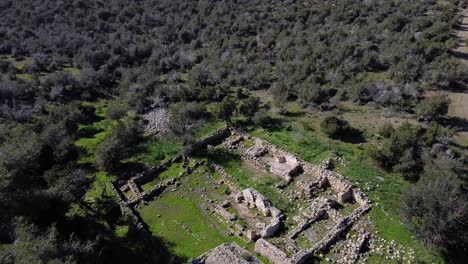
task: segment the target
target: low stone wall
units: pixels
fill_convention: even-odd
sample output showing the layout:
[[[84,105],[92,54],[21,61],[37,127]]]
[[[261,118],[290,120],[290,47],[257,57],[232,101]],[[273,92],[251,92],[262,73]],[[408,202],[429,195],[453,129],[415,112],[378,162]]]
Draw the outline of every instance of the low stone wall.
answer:
[[[146,225],[141,218],[137,212],[130,206],[126,203],[125,198],[121,192],[119,192],[114,184],[111,184],[111,189],[115,194],[117,198],[117,201],[120,207],[122,214],[123,215],[129,217],[133,225],[134,225],[138,228],[137,229],[141,230],[145,229]],[[146,231],[150,232],[148,230],[144,230],[146,233]]]
[[[261,239],[257,240],[255,244],[255,251],[261,255],[265,257],[271,262],[274,264],[290,264],[292,263],[290,258],[288,257],[286,253],[274,245],[265,240],[261,238]]]
[[[370,233],[362,229],[359,235],[359,236],[356,241],[354,241],[351,246],[350,244],[350,249],[346,252],[342,259],[339,260],[338,263],[343,264],[351,264],[356,263],[367,244],[370,238]]]
[[[316,253],[325,251],[340,238],[340,237],[351,225],[371,208],[368,206],[361,206],[354,210],[352,214],[348,216],[344,217],[334,226],[332,230],[327,233],[325,237],[324,237],[311,248],[307,250],[302,250],[295,254],[292,258],[293,262],[299,264],[308,263],[311,257]]]
[[[315,214],[310,218],[304,219],[300,222],[299,222],[297,226],[289,232],[287,238],[292,239],[296,238],[300,233],[309,227],[315,222],[325,217],[326,215],[326,210],[324,209],[320,209],[315,212]]]
[[[196,258],[189,261],[189,264],[250,264],[261,264],[262,262],[258,260],[255,256],[253,256],[246,250],[238,245],[238,244],[234,242],[230,244],[223,244],[211,250]]]
[[[218,173],[221,177],[224,183],[229,187],[231,192],[236,193],[240,192],[240,191],[237,185],[232,183],[232,176],[229,175],[221,165],[212,163],[210,167]]]
[[[221,143],[228,137],[231,135],[231,130],[229,126],[226,126],[214,132],[200,140],[190,145],[183,151],[185,156],[187,156],[194,152],[202,149],[207,147],[209,145],[215,146]]]
[[[322,168],[319,166],[314,165],[305,162],[301,162],[304,172],[318,179],[319,183],[322,188],[328,186],[337,193],[337,198],[342,202],[348,201],[353,198],[353,188],[352,184],[348,181],[344,179],[344,177],[338,174]]]
[[[226,209],[219,205],[216,205],[214,208],[215,212],[222,216],[224,218],[228,221],[230,222],[236,220],[237,217],[226,210]]]

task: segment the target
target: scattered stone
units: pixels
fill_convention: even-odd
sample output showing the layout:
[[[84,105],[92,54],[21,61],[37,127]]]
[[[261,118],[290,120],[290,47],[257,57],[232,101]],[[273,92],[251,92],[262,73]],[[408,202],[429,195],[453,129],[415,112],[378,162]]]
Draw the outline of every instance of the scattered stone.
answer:
[[[238,245],[238,244],[234,242],[230,244],[223,244],[205,253],[199,257],[189,261],[189,264],[262,264],[259,260],[249,252]]]

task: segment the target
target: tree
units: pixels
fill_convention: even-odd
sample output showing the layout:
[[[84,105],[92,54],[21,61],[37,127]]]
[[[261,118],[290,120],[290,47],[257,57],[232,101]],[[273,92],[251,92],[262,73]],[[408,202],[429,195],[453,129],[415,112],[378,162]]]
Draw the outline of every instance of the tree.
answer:
[[[415,110],[419,117],[423,118],[429,121],[434,121],[438,120],[442,116],[448,114],[448,108],[450,104],[450,99],[446,96],[432,96],[422,100],[416,107]]]
[[[99,146],[96,152],[96,163],[99,169],[107,171],[111,171],[117,168],[119,164],[120,160],[126,157],[130,154],[131,148],[135,143],[139,141],[142,131],[140,124],[137,120],[128,119],[123,121],[118,121],[118,124],[113,128],[111,132],[104,140]]]
[[[93,252],[94,243],[81,243],[72,236],[68,239],[62,239],[56,227],[53,226],[43,230],[28,222],[23,218],[16,218],[15,223],[14,238],[15,242],[10,246],[2,247],[2,251],[0,254],[0,263],[79,263],[79,259],[88,255],[88,258]]]
[[[262,110],[259,111],[255,113],[254,118],[253,116],[252,120],[255,125],[264,127],[267,126],[272,123],[272,118],[268,115],[266,111],[262,109]]]
[[[385,138],[389,138],[393,133],[395,129],[394,130],[393,125],[389,122],[388,122],[384,124],[378,129],[378,134]]]
[[[217,118],[230,122],[233,114],[236,109],[236,105],[234,101],[230,97],[226,96],[223,100],[223,101],[219,103],[215,106],[214,113]]]
[[[192,141],[195,135],[196,129],[202,125],[204,121],[204,119],[207,115],[206,107],[203,103],[189,102],[180,102],[182,103],[173,104],[170,109],[170,115],[169,128],[171,133],[176,137],[182,140],[184,145],[188,145],[190,141]]]
[[[271,93],[272,91],[274,105],[280,108],[280,112],[282,112],[286,109],[284,108],[288,98],[288,88],[284,82],[285,81],[279,81],[275,83],[275,84],[272,88]]]
[[[443,170],[431,170],[426,172],[418,183],[405,193],[402,199],[401,210],[404,221],[415,233],[417,237],[427,244],[442,246],[457,246],[463,248],[463,246],[468,244],[468,196],[460,191],[460,181],[454,176]]]
[[[409,123],[403,123],[402,125],[395,129],[391,136],[382,143],[380,147],[375,147],[371,149],[369,155],[381,164],[384,168],[400,172],[405,176],[414,180],[416,176],[420,173],[422,168],[421,163],[421,153],[422,143],[421,139],[423,130],[420,126],[413,125]]]
[[[254,116],[256,112],[260,109],[260,99],[257,97],[250,96],[246,99],[242,100],[240,105],[239,110],[243,115],[250,118]]]
[[[125,103],[122,101],[118,100],[116,101],[112,101],[109,106],[107,110],[107,114],[106,116],[112,120],[117,120],[125,116],[125,115],[129,109],[129,106]]]
[[[322,120],[320,124],[321,130],[331,138],[336,138],[344,135],[350,128],[348,123],[346,120],[332,116],[327,116]]]

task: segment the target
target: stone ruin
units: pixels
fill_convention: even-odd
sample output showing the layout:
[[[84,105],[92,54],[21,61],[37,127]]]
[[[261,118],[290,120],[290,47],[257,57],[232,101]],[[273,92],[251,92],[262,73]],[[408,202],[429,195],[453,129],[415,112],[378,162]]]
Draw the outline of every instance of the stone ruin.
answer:
[[[289,253],[268,241],[268,236],[262,236],[255,242],[255,251],[266,258],[271,262],[279,264],[288,263],[300,264],[311,262],[315,254],[326,252],[344,236],[357,220],[370,210],[370,203],[365,194],[355,187],[341,175],[331,171],[321,166],[311,164],[300,159],[296,156],[285,151],[263,140],[252,137],[246,133],[242,133],[224,146],[235,150],[241,141],[248,139],[253,141],[254,145],[250,147],[242,154],[242,158],[254,165],[253,167],[262,171],[278,175],[288,183],[295,181],[295,186],[298,193],[307,200],[311,200],[310,209],[303,212],[304,217],[296,217],[297,225],[285,236],[278,237]],[[294,239],[314,224],[325,219],[331,219],[334,224],[330,230],[313,245],[309,249],[299,248]],[[365,249],[365,245],[371,237],[365,230],[358,230],[361,235],[356,241],[349,242],[344,251],[344,257],[338,261],[341,263],[355,263]],[[250,189],[246,189],[237,195],[248,205],[256,208],[266,216],[265,208],[270,204],[257,204],[256,193]],[[345,216],[341,215],[337,209],[341,206],[340,203],[353,203],[357,203],[358,207],[349,215]],[[331,189],[335,196],[336,200],[319,195],[326,189]],[[295,180],[298,175],[307,175],[307,177],[299,177]],[[314,196],[320,196],[314,200]]]
[[[244,159],[258,163],[257,168],[265,167],[269,168],[269,172],[281,176],[285,181],[289,183],[297,176],[301,174],[308,175],[315,179],[315,181],[306,180],[304,181],[296,181],[296,185],[301,189],[302,194],[306,197],[311,197],[315,189],[319,188],[323,189],[330,188],[335,192],[337,197],[340,202],[356,201],[359,205],[370,204],[365,194],[356,188],[341,175],[326,169],[320,166],[311,164],[298,158],[297,156],[287,152],[268,142],[261,139],[255,138],[243,133],[242,138],[251,138],[256,144],[246,150],[243,157]],[[269,153],[271,157],[266,156]]]
[[[347,232],[363,215],[369,211],[371,205],[365,194],[355,187],[341,175],[319,166],[308,163],[289,153],[263,140],[251,136],[243,132],[239,133],[230,128],[226,127],[194,144],[194,150],[211,145],[215,145],[221,142],[226,149],[233,151],[242,151],[241,156],[244,161],[249,162],[257,169],[280,177],[308,204],[308,208],[302,209],[297,215],[289,216],[297,223],[286,234],[280,233],[286,217],[280,210],[273,206],[269,200],[256,190],[251,188],[239,190],[232,176],[228,175],[221,165],[211,164],[209,165],[220,174],[223,182],[235,195],[231,196],[230,200],[211,204],[211,209],[227,222],[232,232],[251,241],[255,241],[255,251],[275,264],[293,264],[310,263],[316,255],[328,252],[338,241],[342,241]],[[169,187],[178,184],[178,178],[158,184],[152,189],[144,193],[139,186],[143,183],[153,178],[157,171],[163,170],[173,162],[180,160],[183,155],[179,154],[159,168],[151,168],[148,172],[134,177],[122,178],[113,184],[113,190],[118,193],[119,203],[123,213],[129,215],[143,229],[145,225],[133,207],[141,202],[151,199],[163,192]],[[238,245],[234,243],[221,245],[194,259],[189,263],[262,263]],[[336,262],[341,263],[355,263],[362,255],[371,239],[370,234],[361,228],[357,230],[358,236],[355,240],[346,239],[342,257]],[[308,248],[298,245],[296,239],[318,222],[327,220],[333,225]],[[250,210],[254,209],[258,210],[256,224],[249,223],[249,227],[246,228],[236,222],[241,216],[229,212],[239,206],[244,206]],[[338,210],[340,203],[356,203],[358,207],[349,215],[342,215]],[[245,150],[244,141],[252,140],[255,144]],[[331,190],[333,195],[324,196],[323,192],[327,189]],[[123,193],[130,193],[129,198]],[[280,189],[280,193],[286,194]]]
[[[256,208],[266,217],[271,217],[271,220],[269,224],[265,224],[260,233],[260,236],[264,238],[273,237],[280,230],[284,216],[280,210],[273,206],[272,206],[270,201],[265,198],[262,194],[251,188],[247,188],[236,195],[235,200],[239,203],[244,203],[251,208]]]
[[[246,229],[246,228],[235,222],[238,218],[235,214],[229,212],[227,208],[233,207],[232,203],[228,201],[224,201],[220,204],[213,206],[213,210],[220,216],[230,225],[236,228],[238,236],[246,237],[250,241],[254,241],[261,237],[266,238],[275,236],[281,228],[283,224],[284,215],[280,210],[273,206],[270,201],[257,191],[251,188],[247,188],[236,194],[233,201],[237,206],[244,206],[248,209],[257,209],[268,222],[266,223],[260,221],[255,224],[255,227],[251,226]]]
[[[298,160],[295,156],[285,152],[281,151],[272,145],[264,141],[259,139],[255,139],[255,145],[251,147],[245,152],[245,156],[244,158],[253,160],[257,162],[262,163],[269,168],[269,172],[278,175],[288,182],[292,180],[292,177],[296,176],[302,172],[301,165]],[[265,156],[271,153],[272,157]]]
[[[238,244],[234,242],[230,244],[223,244],[211,250],[196,258],[189,261],[189,264],[262,264],[256,257],[252,255],[246,250],[238,245]]]

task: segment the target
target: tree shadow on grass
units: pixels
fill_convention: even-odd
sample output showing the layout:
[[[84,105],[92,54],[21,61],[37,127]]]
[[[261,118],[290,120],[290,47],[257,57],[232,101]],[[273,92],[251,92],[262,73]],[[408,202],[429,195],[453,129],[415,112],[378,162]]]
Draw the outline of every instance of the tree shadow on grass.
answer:
[[[267,121],[266,119],[262,124],[256,124],[251,120],[237,120],[235,123],[231,124],[232,126],[240,129],[253,130],[258,126],[264,129],[268,130],[272,132],[277,131],[279,131],[285,128],[284,125],[287,121],[286,119],[282,118],[278,118],[268,117]]]
[[[348,143],[356,144],[365,143],[366,141],[362,131],[358,129],[352,127],[347,129],[346,133],[343,134],[334,138],[335,139]]]
[[[467,132],[468,130],[468,121],[466,118],[456,117],[446,117],[441,119],[441,124],[444,126],[449,126],[460,130],[464,132]]]
[[[103,129],[97,128],[90,126],[85,126],[87,127],[82,127],[78,132],[78,136],[81,138],[92,138],[97,134],[104,131]]]
[[[188,257],[177,256],[170,251],[175,245],[159,237],[152,235],[147,226],[142,228],[138,228],[129,220],[122,216],[117,204],[114,202],[113,207],[102,210],[97,209],[89,210],[85,209],[86,213],[83,215],[75,216],[70,220],[63,223],[60,228],[64,229],[83,240],[95,241],[93,258],[92,262],[84,257],[80,262],[84,263],[120,263],[124,264],[131,263],[166,263],[170,264],[181,263],[187,263]],[[124,234],[118,235],[116,231],[119,228],[126,227]]]
[[[205,158],[209,160],[222,166],[224,166],[233,161],[241,161],[241,159],[240,155],[227,150],[223,148],[222,149],[216,148],[214,149],[208,149],[210,150],[204,149],[200,150],[194,153],[193,152],[193,157],[198,158]]]

